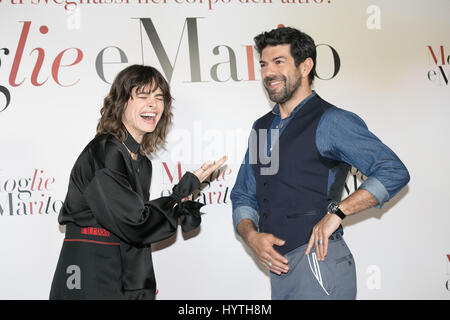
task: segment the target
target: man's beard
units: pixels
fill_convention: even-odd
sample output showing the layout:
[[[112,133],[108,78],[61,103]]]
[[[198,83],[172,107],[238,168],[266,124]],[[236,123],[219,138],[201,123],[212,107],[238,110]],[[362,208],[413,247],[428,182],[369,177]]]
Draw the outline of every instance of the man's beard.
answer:
[[[297,91],[296,90],[302,85],[302,80],[300,76],[297,81],[293,84],[287,82],[287,78],[284,76],[277,77],[266,77],[264,80],[265,83],[272,81],[277,81],[275,80],[281,81],[285,84],[279,91],[271,90],[266,86],[265,87],[271,101],[275,102],[279,104],[283,104],[292,98],[293,94]]]

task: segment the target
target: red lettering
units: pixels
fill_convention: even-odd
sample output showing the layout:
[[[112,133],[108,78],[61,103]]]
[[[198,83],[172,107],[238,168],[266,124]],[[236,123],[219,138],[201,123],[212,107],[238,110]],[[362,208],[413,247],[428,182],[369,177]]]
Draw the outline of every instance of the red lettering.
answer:
[[[31,191],[35,191],[34,188],[35,180],[36,182],[37,172],[39,170],[35,169],[31,185],[30,189]]]
[[[80,49],[76,48],[68,48],[59,53],[55,59],[52,66],[52,75],[55,82],[61,86],[68,87],[68,86],[72,86],[79,82],[79,78],[75,83],[65,85],[60,83],[59,78],[59,69],[62,67],[68,67],[73,66],[77,64],[81,61],[83,57],[83,53]],[[72,49],[76,50],[77,54],[75,61],[70,64],[65,65],[61,65],[61,61],[63,56],[67,51]]]
[[[35,86],[40,86],[44,84],[47,80],[49,78],[47,78],[41,83],[38,82],[38,76],[42,66],[44,60],[45,54],[45,53],[44,49],[40,48],[36,48],[32,50],[30,54],[30,56],[32,52],[37,51],[38,53],[38,55],[36,63],[32,73],[31,79],[31,83]]]
[[[163,162],[163,166],[165,171],[166,172],[169,179],[170,183],[173,183],[173,177],[168,167],[166,162]],[[178,177],[178,181],[181,180],[182,172],[181,163],[179,162],[177,163]]]
[[[9,80],[10,85],[14,87],[21,85],[24,81],[26,79],[23,79],[20,83],[16,83],[16,79],[19,67],[22,57],[25,45],[28,35],[31,23],[31,21],[25,21],[22,30],[14,59],[10,75]]]
[[[44,202],[42,201],[40,201],[39,212],[39,214],[41,214],[44,212],[42,210],[44,206]],[[42,194],[40,195],[43,197],[46,195]]]
[[[58,85],[65,87],[72,86],[79,82],[80,78],[71,84],[62,84],[60,80],[60,72],[61,68],[68,68],[80,63],[83,58],[83,52],[77,48],[69,48],[60,52],[55,58],[52,64],[51,73],[54,80]],[[21,32],[9,78],[10,85],[14,87],[20,86],[25,80],[25,77],[19,82],[17,78],[25,47],[31,27],[31,21],[23,21],[23,26]],[[37,58],[31,76],[31,83],[35,86],[41,86],[48,81],[48,77],[41,82],[38,79],[45,57],[45,49],[38,47],[31,50],[30,55],[37,51]],[[72,50],[75,50],[76,56],[71,63],[62,64],[62,62],[64,55]],[[39,32],[44,35],[48,33],[49,29],[44,25],[39,28]]]
[[[253,47],[249,45],[247,47],[246,45],[247,60],[248,72],[249,80],[255,80],[255,73],[254,62],[253,51]]]
[[[181,179],[182,174],[181,173],[181,164],[179,161],[177,165],[178,171],[178,181],[182,180]]]
[[[220,190],[218,193],[219,193],[219,196],[217,200],[217,203],[220,204],[221,194]],[[221,186],[221,185],[220,184],[220,186]]]
[[[48,189],[49,185],[50,184],[51,184],[55,182],[55,178],[53,177],[51,178],[49,178],[45,181],[44,186],[46,190],[50,190]]]
[[[110,237],[110,232],[103,228],[89,227],[83,227],[85,228],[81,228],[81,234],[91,235],[100,236]]]
[[[438,65],[438,59],[433,50],[431,46],[427,46],[430,52],[435,64]],[[442,65],[445,65],[445,61],[444,48],[443,46],[440,46],[440,51],[442,63]]]
[[[171,174],[166,162],[163,162],[163,166],[168,176],[170,183],[173,183],[173,176]]]

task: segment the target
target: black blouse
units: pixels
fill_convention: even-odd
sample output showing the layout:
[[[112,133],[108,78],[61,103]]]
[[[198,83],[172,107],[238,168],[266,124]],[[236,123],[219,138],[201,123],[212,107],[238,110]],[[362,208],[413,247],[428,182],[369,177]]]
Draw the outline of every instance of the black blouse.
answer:
[[[129,133],[124,143],[109,134],[102,134],[93,139],[81,153],[71,172],[67,196],[58,218],[60,224],[74,223],[80,227],[99,225],[116,235],[120,240],[120,248],[122,264],[122,283],[127,298],[147,299],[154,296],[156,286],[151,257],[150,244],[167,238],[174,234],[179,220],[183,231],[187,232],[199,226],[201,221],[199,210],[203,205],[195,201],[180,201],[200,187],[200,182],[194,174],[187,172],[173,189],[172,195],[149,201],[149,190],[151,181],[152,165],[149,159],[139,153],[140,146]],[[137,160],[132,159],[127,149],[138,155]]]

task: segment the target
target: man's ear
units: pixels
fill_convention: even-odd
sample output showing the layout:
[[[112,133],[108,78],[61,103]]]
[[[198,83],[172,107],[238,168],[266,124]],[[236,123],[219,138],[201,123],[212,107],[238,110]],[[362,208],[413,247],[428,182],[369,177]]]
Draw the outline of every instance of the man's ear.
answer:
[[[309,57],[310,58],[306,58],[300,65],[300,71],[302,75],[303,78],[307,78],[314,66],[314,64],[313,59]]]

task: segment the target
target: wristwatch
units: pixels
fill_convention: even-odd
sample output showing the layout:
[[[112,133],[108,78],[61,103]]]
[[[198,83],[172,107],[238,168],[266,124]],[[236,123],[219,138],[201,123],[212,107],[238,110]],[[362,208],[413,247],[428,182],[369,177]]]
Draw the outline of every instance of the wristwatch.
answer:
[[[339,204],[335,202],[331,202],[328,206],[328,212],[331,213],[335,214],[343,220],[346,216],[339,208]]]

